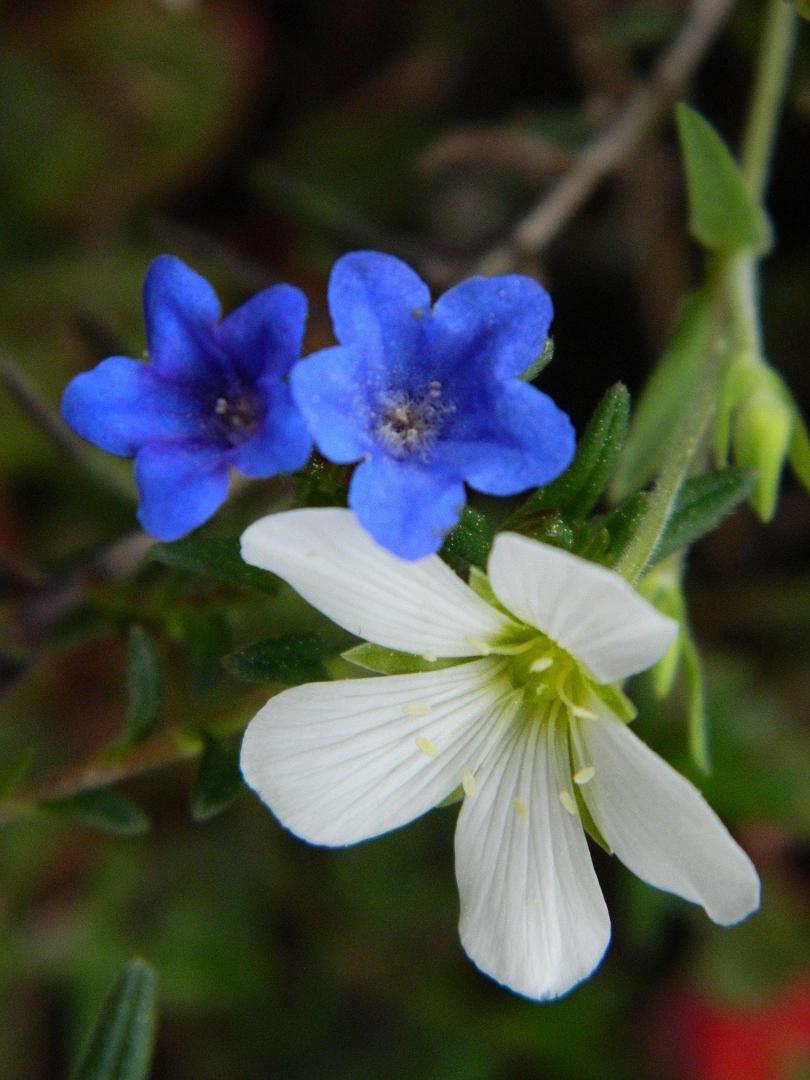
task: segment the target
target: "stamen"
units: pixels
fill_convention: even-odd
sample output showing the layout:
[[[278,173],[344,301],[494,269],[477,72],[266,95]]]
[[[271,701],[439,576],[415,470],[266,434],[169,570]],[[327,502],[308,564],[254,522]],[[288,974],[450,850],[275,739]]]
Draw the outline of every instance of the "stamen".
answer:
[[[562,805],[571,816],[577,816],[577,811],[576,802],[572,794],[567,791],[561,791],[559,794],[559,798]]]
[[[598,719],[597,714],[583,706],[573,705],[568,706],[570,711],[574,716],[585,719],[594,720]]]
[[[462,774],[462,786],[466,796],[471,797],[475,792],[477,784],[476,779],[472,772],[468,769],[465,769]]]
[[[536,674],[545,670],[552,666],[554,662],[552,658],[547,656],[536,658],[530,665],[529,672]]]
[[[431,704],[414,702],[402,706],[401,711],[403,716],[427,716],[432,710]]]
[[[528,820],[528,808],[526,802],[520,797],[518,796],[513,799],[513,807],[516,815],[523,820]]]
[[[228,410],[228,400],[224,397],[219,397],[216,401],[214,410],[217,415],[222,416],[226,414]]]
[[[478,651],[481,655],[486,656],[491,655],[494,650],[492,646],[482,640],[469,637],[465,637],[465,641],[472,647]]]
[[[591,764],[580,769],[573,774],[573,779],[576,784],[580,786],[584,785],[591,781],[595,775],[595,768]]]
[[[416,746],[427,756],[434,759],[439,753],[438,747],[430,739],[420,736],[415,739]]]
[[[428,650],[422,655],[422,659],[427,662],[432,663],[437,661],[438,657],[436,652],[432,650]]]

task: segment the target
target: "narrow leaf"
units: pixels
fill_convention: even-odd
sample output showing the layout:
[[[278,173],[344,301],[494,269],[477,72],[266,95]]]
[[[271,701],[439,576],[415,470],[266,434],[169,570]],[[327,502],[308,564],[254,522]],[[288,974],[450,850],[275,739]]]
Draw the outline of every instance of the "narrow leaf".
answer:
[[[673,514],[658,544],[652,561],[656,562],[682,547],[687,546],[717,526],[723,518],[749,494],[756,482],[755,474],[742,468],[730,467],[692,478],[685,483],[679,495]]]
[[[322,662],[332,651],[317,634],[310,633],[284,635],[253,643],[231,653],[224,658],[224,665],[231,674],[243,681],[253,683],[276,682],[291,685],[324,680],[328,677]]]
[[[607,565],[613,565],[617,560],[633,535],[639,522],[646,510],[650,495],[646,492],[639,492],[626,500],[599,520],[599,525],[608,531],[609,541],[604,560]]]
[[[181,622],[183,638],[186,649],[186,662],[191,689],[194,694],[204,695],[215,687],[222,675],[223,656],[231,646],[230,625],[226,613],[218,608],[195,608],[182,611]]]
[[[216,738],[204,731],[202,735],[204,745],[199,767],[191,799],[191,815],[196,822],[204,822],[215,816],[224,810],[235,800],[242,788],[242,783],[238,760],[238,749],[235,745]]]
[[[539,375],[552,360],[555,352],[555,345],[553,337],[549,336],[546,340],[541,352],[524,371],[520,374],[519,378],[524,381],[531,382],[539,376]]]
[[[139,806],[128,797],[120,793],[106,789],[99,789],[59,799],[47,800],[39,804],[42,808],[74,820],[99,831],[125,837],[143,836],[149,830],[149,821]]]
[[[687,298],[681,310],[672,337],[637,402],[625,447],[618,464],[612,486],[612,497],[616,502],[643,487],[657,472],[668,450],[671,439],[692,399],[692,390],[708,346],[713,321],[711,298],[706,290],[700,290]]]
[[[575,457],[567,470],[553,482],[539,489],[520,507],[519,514],[548,510],[559,510],[571,519],[584,519],[597,501],[614,468],[626,436],[630,414],[630,399],[628,391],[621,383],[617,383],[606,392],[597,407],[580,440]]]
[[[695,763],[702,772],[707,773],[711,772],[711,765],[708,746],[708,729],[706,711],[705,689],[702,666],[697,648],[693,638],[687,627],[683,624],[681,632],[683,641],[682,648],[683,669],[686,682],[688,699],[687,710],[688,740],[690,753]]]
[[[469,506],[464,506],[458,524],[447,535],[440,553],[444,558],[448,555],[462,558],[475,567],[485,567],[493,541],[493,533],[486,519],[483,515]]]
[[[696,111],[681,102],[676,109],[676,120],[686,174],[690,213],[690,230],[693,236],[708,249],[715,251],[746,249],[762,252],[767,250],[771,242],[771,230],[765,213],[750,194],[738,165],[725,144],[712,126]]]
[[[271,594],[277,593],[279,585],[278,579],[269,573],[249,565],[241,559],[239,538],[200,538],[191,536],[169,543],[157,543],[149,550],[150,557],[164,564],[210,577],[228,584],[249,588]]]
[[[88,1044],[78,1064],[71,1074],[71,1080],[146,1080],[150,1072],[155,1040],[157,1020],[157,981],[154,969],[145,961],[137,957],[128,963],[103,1006]]]
[[[26,748],[14,756],[0,771],[0,804],[9,798],[26,777],[34,758],[34,749]]]
[[[116,742],[116,748],[124,748],[138,743],[152,733],[158,723],[164,699],[165,689],[161,665],[153,639],[143,627],[135,625],[130,628],[128,642],[128,707],[121,735]]]
[[[380,674],[406,674],[436,670],[456,665],[461,661],[454,658],[446,659],[428,660],[423,657],[387,648],[369,643],[365,643],[346,650],[341,655],[344,660],[370,671]]]

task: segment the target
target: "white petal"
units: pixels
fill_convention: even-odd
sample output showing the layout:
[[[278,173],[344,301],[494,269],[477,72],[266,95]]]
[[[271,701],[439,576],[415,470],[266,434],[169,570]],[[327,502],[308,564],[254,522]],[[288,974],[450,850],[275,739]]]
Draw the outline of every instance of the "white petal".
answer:
[[[511,691],[500,660],[488,658],[429,673],[319,683],[293,688],[271,699],[249,724],[242,744],[241,765],[245,778],[285,826],[308,842],[333,846],[354,843],[403,825],[432,808],[461,784],[465,770],[474,771],[493,735],[504,695]]]
[[[460,935],[465,951],[481,970],[509,988],[535,1000],[560,996],[593,971],[602,956],[610,938],[610,923],[580,821],[562,806],[561,793],[572,795],[567,740],[560,725],[514,723],[492,751],[479,772],[474,795],[466,797],[459,817],[456,836],[456,869],[461,901]]]
[[[278,574],[308,601],[335,622],[361,638],[389,648],[435,657],[462,657],[482,654],[476,642],[485,641],[502,632],[511,623],[467,587],[436,555],[414,562],[397,559],[371,539],[348,510],[336,508],[291,510],[266,517],[252,524],[242,536],[242,556],[247,562]]]
[[[758,908],[760,887],[755,868],[695,787],[643,743],[627,726],[609,716],[594,721],[582,720],[571,726],[576,767],[594,766],[594,777],[580,789],[596,824],[617,855],[638,877],[657,887],[702,905],[715,922],[725,926],[739,921]]]
[[[493,590],[506,608],[522,620],[537,627],[584,664],[600,682],[612,682],[645,669],[661,656],[676,635],[678,624],[662,615],[636,592],[627,581],[614,572],[560,549],[511,533],[502,533],[497,537],[489,560],[488,573]]]

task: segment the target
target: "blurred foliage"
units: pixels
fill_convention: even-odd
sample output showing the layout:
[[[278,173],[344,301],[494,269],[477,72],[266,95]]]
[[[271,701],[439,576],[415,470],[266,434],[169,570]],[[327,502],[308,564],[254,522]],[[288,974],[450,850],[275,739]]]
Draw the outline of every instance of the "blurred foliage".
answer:
[[[739,928],[719,930],[694,908],[646,886],[598,850],[594,853],[614,921],[614,943],[598,974],[562,1001],[540,1006],[512,996],[479,975],[460,951],[452,860],[453,806],[371,844],[340,851],[309,848],[290,837],[236,780],[236,732],[272,692],[320,672],[357,674],[348,639],[275,579],[240,563],[235,539],[247,523],[279,506],[335,504],[344,496],[346,471],[316,459],[302,476],[236,487],[224,512],[185,542],[150,547],[136,534],[132,503],[94,472],[91,457],[72,463],[0,388],[0,787],[4,800],[83,759],[104,770],[172,746],[175,764],[76,800],[45,790],[35,810],[0,833],[0,1067],[4,1080],[51,1080],[79,1060],[109,989],[134,954],[155,968],[162,998],[153,1076],[355,1080],[364,1076],[560,1080],[690,1080],[667,1009],[673,989],[764,1008],[797,980],[808,952],[809,755],[803,723],[810,689],[804,644],[810,624],[810,510],[790,481],[768,532],[736,508],[690,555],[685,589],[693,634],[705,657],[706,735],[713,771],[702,777],[690,758],[686,726],[698,684],[686,654],[630,687],[640,735],[695,780],[762,870],[763,911]],[[330,343],[324,288],[330,259],[351,246],[378,246],[412,260],[438,291],[459,275],[539,197],[683,20],[681,3],[536,4],[510,0],[452,4],[323,0],[263,5],[246,0],[17,0],[0,10],[0,193],[1,348],[55,411],[66,379],[109,353],[141,354],[140,283],[149,258],[170,248],[212,278],[229,306],[270,280],[293,280],[311,296],[310,347]],[[521,506],[476,498],[442,554],[473,581],[505,512],[530,533],[611,563],[646,504],[643,492],[687,403],[708,316],[699,276],[686,237],[686,197],[671,126],[651,139],[526,271],[541,274],[555,297],[555,361],[532,375],[573,417],[582,436],[577,469]],[[804,32],[768,204],[777,244],[764,266],[763,301],[769,356],[801,403],[809,401],[810,243],[808,209],[810,46]],[[761,4],[740,2],[698,80],[695,103],[734,147],[758,38]],[[687,486],[659,557],[712,528],[748,491],[749,475],[725,468]],[[666,341],[671,340],[656,379],[671,408],[651,414],[640,386]],[[741,194],[707,194],[695,233],[717,241],[716,201]],[[702,154],[724,152],[697,120],[691,183],[699,185]],[[404,663],[400,655],[365,657],[369,667]],[[620,380],[639,404],[627,434],[627,397]]]

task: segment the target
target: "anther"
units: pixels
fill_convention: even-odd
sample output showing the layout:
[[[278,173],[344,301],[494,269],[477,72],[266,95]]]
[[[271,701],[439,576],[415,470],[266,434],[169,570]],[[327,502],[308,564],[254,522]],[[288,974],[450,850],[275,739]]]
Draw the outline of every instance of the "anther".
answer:
[[[567,791],[561,791],[559,794],[559,800],[566,811],[572,816],[577,816],[577,809],[575,800],[572,794]]]
[[[427,716],[432,710],[431,705],[426,703],[419,703],[416,702],[403,705],[401,711],[403,716]]]
[[[415,740],[416,745],[420,751],[430,758],[435,758],[439,752],[438,748],[435,743],[423,736],[419,736]]]
[[[520,797],[518,796],[513,799],[513,808],[516,815],[523,820],[528,820],[528,808],[526,802]]]
[[[477,784],[475,776],[469,769],[465,769],[462,774],[462,786],[466,796],[471,797],[475,792]]]
[[[580,786],[584,785],[591,781],[595,775],[595,768],[591,765],[582,768],[573,774],[573,779],[576,784]]]

